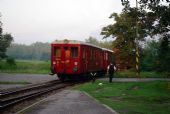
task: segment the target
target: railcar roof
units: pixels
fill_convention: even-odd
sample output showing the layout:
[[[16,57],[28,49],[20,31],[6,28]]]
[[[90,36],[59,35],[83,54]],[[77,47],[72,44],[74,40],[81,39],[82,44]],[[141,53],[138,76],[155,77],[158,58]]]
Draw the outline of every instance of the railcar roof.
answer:
[[[102,50],[108,51],[113,53],[114,51],[111,50],[106,48],[102,48]]]
[[[90,46],[98,48],[106,51],[112,52],[114,51],[104,48],[102,48],[98,46],[88,43],[80,41],[74,40],[56,40],[51,43],[53,44],[78,44]]]

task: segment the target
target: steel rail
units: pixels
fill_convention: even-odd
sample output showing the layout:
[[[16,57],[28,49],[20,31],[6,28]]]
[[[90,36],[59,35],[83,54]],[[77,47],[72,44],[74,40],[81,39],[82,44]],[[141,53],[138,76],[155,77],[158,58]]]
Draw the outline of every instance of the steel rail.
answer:
[[[74,84],[61,84],[60,86],[58,85],[52,86],[54,87],[47,88],[43,90],[41,90],[36,92],[21,96],[17,97],[4,100],[1,100],[0,107],[0,109],[1,111],[8,107],[9,107],[21,102],[34,97],[42,95],[51,91],[63,88]]]
[[[62,83],[60,81],[56,80],[55,81],[51,81],[44,83],[42,83],[31,85],[25,87],[19,88],[15,90],[12,90],[8,91],[8,90],[0,92],[0,98],[5,97],[3,96],[11,95],[12,93],[12,95],[21,93],[22,92],[30,90],[34,90],[41,87],[49,86],[53,84]]]

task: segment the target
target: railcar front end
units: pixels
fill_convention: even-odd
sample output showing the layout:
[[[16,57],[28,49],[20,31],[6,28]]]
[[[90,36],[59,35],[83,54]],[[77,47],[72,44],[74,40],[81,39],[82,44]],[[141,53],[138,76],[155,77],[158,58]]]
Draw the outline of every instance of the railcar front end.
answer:
[[[75,44],[61,43],[54,43],[52,44],[51,45],[51,51],[52,49],[51,58],[51,68],[53,73],[57,74],[60,80],[65,80],[66,76],[70,78],[74,77],[73,76],[73,74],[76,75],[74,74],[79,74],[80,72],[80,63],[79,65],[80,61],[79,59],[80,53],[79,55],[80,46],[79,44]]]

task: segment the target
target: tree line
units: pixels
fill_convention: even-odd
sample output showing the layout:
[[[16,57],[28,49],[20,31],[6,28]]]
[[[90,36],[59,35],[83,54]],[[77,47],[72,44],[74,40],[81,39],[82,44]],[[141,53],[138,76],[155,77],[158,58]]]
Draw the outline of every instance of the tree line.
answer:
[[[51,54],[50,50],[51,52],[50,47],[50,43],[45,43],[37,42],[30,45],[20,44],[11,44],[11,45],[7,50],[7,54],[8,56],[16,59],[27,60],[46,60],[44,61],[50,60],[50,54]]]
[[[44,61],[50,60],[51,50],[50,43],[47,43],[37,42],[30,45],[20,44],[15,43],[11,45],[7,50],[6,54],[10,57],[17,59],[28,60],[46,60]],[[96,45],[100,47],[107,48],[111,49],[112,47],[111,42],[107,41],[100,41],[95,38],[91,37],[87,38],[89,39],[85,39],[85,43],[86,42]]]

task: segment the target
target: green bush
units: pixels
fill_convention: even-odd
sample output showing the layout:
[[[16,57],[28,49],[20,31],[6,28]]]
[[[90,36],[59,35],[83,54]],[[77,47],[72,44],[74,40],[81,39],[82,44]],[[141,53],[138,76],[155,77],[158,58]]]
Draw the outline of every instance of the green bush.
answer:
[[[6,61],[7,64],[12,65],[16,65],[16,63],[14,58],[7,58]]]

